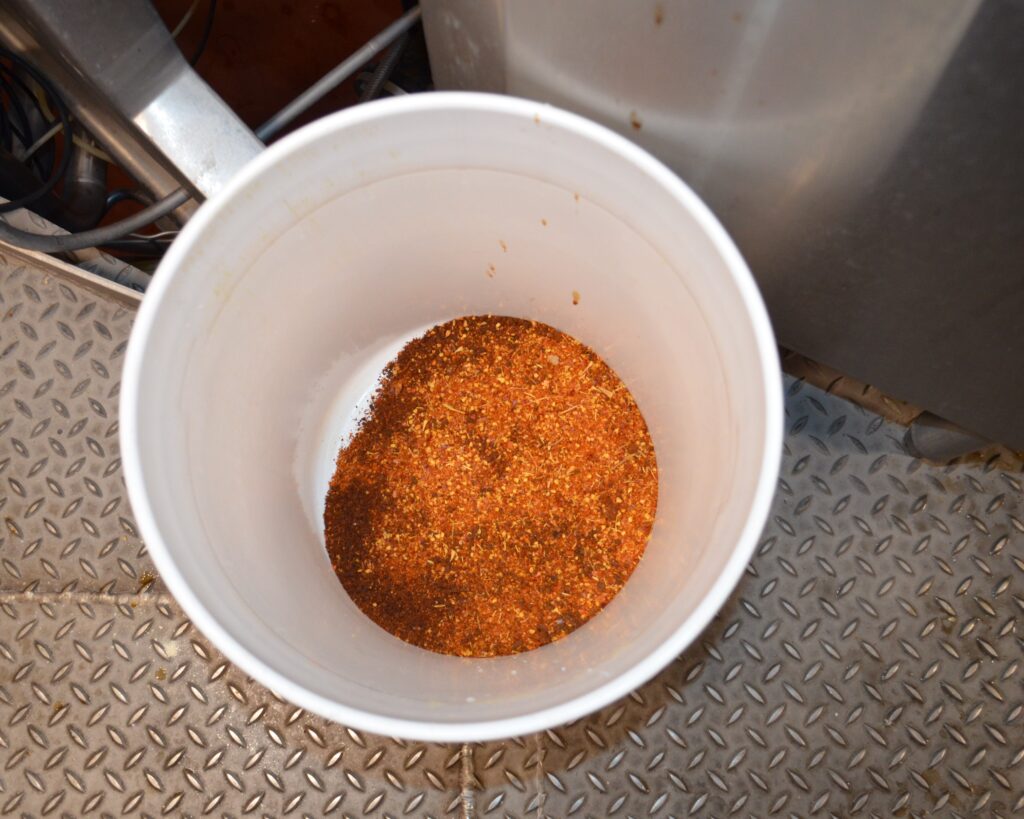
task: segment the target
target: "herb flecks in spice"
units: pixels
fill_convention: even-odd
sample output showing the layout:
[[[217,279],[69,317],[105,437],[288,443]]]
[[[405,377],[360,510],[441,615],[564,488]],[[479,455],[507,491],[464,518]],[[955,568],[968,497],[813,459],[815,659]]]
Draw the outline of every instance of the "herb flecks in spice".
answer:
[[[368,414],[338,458],[325,509],[326,542],[334,569],[356,605],[381,627],[407,642],[441,653],[482,657],[524,652],[566,636],[601,610],[623,586],[641,558],[653,524],[657,500],[657,467],[650,435],[631,393],[594,351],[548,325],[509,317],[471,316],[440,324],[407,345],[387,368]]]

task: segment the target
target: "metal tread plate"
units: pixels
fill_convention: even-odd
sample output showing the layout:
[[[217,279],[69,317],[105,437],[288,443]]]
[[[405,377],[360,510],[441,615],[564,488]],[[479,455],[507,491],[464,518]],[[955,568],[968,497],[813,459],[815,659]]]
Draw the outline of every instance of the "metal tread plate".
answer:
[[[281,700],[229,664],[190,623],[156,578],[126,502],[117,443],[117,393],[132,309],[12,256],[0,256],[0,651],[0,815],[431,816],[766,816],[1014,815],[1024,813],[1024,694],[1018,619],[1024,620],[1024,485],[1019,464],[969,464],[937,469],[903,453],[899,431],[877,416],[798,381],[787,380],[787,434],[782,476],[769,524],[741,586],[700,641],[650,683],[595,715],[538,735],[464,746],[424,744],[377,737],[327,722]]]

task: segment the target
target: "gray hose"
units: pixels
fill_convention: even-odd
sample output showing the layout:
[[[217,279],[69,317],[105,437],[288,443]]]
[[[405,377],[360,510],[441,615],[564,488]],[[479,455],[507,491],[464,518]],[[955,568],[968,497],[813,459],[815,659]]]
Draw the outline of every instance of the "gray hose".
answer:
[[[49,253],[58,253],[98,246],[122,238],[127,234],[136,231],[165,216],[187,201],[192,195],[183,189],[179,189],[133,215],[117,222],[91,230],[71,234],[53,235],[43,235],[17,229],[0,220],[0,240],[21,248]]]

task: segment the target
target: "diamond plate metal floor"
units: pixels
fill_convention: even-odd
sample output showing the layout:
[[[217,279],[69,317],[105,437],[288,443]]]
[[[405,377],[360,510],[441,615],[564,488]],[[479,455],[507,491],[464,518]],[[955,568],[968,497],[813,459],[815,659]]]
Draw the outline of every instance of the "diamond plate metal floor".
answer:
[[[1024,620],[1024,481],[1019,464],[975,464],[936,469],[903,454],[900,431],[880,418],[799,382],[788,381],[786,454],[772,517],[747,575],[723,612],[696,645],[649,684],[595,715],[543,734],[461,747],[396,741],[336,726],[284,702],[228,664],[192,626],[156,578],[125,501],[117,443],[117,382],[133,311],[12,257],[0,257],[0,649],[0,815],[434,816],[853,816],[1010,815],[1024,813],[1024,692],[1018,619]]]

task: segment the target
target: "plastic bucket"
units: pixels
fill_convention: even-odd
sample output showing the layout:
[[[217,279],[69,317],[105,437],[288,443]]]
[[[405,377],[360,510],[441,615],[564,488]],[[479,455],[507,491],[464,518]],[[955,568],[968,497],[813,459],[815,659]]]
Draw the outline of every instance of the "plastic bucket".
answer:
[[[781,375],[769,322],[751,275],[725,231],[693,192],[649,154],[599,125],[541,104],[490,95],[437,93],[371,103],[320,120],[267,149],[197,213],[165,256],[140,310],[128,348],[121,400],[121,441],[128,492],[145,541],[165,582],[199,629],[241,668],[298,705],[361,729],[427,741],[476,740],[536,731],[581,716],[629,692],[659,671],[697,636],[729,595],[752,554],[774,490],[782,445]],[[551,323],[593,347],[624,378],[649,423],[661,472],[658,516],[646,554],[625,588],[601,613],[562,641],[516,656],[479,660],[437,655],[401,642],[372,623],[355,607],[330,569],[321,534],[324,493],[344,430],[388,359],[410,338],[429,326],[462,314],[510,314]]]

